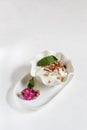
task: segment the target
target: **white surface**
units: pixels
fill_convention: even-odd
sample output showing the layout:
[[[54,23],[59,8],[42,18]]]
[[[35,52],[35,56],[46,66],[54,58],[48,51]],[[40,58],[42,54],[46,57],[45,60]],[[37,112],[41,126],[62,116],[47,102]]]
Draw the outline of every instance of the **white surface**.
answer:
[[[87,45],[86,47],[87,41],[87,0],[65,0],[60,1],[54,0],[31,0],[33,1],[25,0],[0,0],[0,130],[19,130],[19,129],[23,130],[27,129],[36,130],[40,129],[41,130],[54,130],[52,129],[59,130],[87,130]],[[7,92],[9,88],[13,86],[24,72],[27,71],[28,67],[25,71],[23,66],[27,66],[29,59],[33,56],[46,49],[63,52],[64,54],[72,60],[75,70],[75,74],[74,78],[70,84],[57,96],[45,107],[39,111],[31,113],[24,113],[18,112],[10,107],[9,106],[7,100]],[[10,57],[7,59],[6,57]]]

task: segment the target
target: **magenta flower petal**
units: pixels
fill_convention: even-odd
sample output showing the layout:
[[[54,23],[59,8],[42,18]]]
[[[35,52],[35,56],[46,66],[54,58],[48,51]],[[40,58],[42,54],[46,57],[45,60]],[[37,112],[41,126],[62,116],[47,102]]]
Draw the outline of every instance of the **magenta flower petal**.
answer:
[[[41,91],[28,88],[24,88],[26,89],[22,90],[21,94],[18,94],[19,97],[25,100],[32,100],[39,96],[40,94],[40,92]]]

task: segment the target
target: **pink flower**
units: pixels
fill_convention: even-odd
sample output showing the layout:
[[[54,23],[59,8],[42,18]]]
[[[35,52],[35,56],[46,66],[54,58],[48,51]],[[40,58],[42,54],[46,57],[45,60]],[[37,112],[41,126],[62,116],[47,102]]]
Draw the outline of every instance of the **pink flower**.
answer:
[[[18,94],[19,97],[26,100],[30,100],[34,99],[40,95],[40,92],[41,91],[28,88],[24,88],[26,89],[22,90],[21,94]]]

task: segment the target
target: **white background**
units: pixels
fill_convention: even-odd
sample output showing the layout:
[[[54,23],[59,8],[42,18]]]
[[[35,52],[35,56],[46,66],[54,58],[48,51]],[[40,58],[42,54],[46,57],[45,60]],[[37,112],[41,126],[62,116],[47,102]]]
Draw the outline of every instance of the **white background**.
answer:
[[[87,130],[87,1],[85,0],[0,0],[0,130],[41,130]],[[70,84],[66,86],[62,92],[58,95],[47,105],[42,109],[38,111],[25,113],[17,111],[9,106],[7,98],[7,94],[8,90],[20,77],[26,70],[21,66],[28,66],[29,59],[44,50],[62,51],[64,54],[72,60],[75,70],[75,75],[73,79]]]

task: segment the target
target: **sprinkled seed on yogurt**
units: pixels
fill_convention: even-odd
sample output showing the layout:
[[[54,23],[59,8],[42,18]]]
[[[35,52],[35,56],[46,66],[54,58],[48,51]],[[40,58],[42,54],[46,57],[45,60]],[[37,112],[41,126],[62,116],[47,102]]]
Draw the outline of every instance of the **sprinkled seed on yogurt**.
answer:
[[[65,78],[66,77],[61,77],[61,82],[64,82]]]
[[[62,82],[64,82],[65,81],[67,76],[68,76],[67,70],[67,66],[61,61],[59,61],[58,59],[52,63],[47,65],[41,66],[39,68],[36,72],[37,77],[38,76],[42,76],[44,78],[45,82],[50,83],[54,80],[57,79],[61,81]]]
[[[50,79],[48,82],[49,83],[51,83]]]

